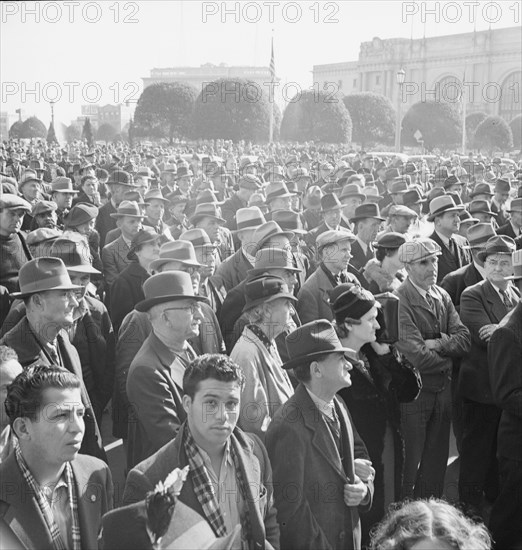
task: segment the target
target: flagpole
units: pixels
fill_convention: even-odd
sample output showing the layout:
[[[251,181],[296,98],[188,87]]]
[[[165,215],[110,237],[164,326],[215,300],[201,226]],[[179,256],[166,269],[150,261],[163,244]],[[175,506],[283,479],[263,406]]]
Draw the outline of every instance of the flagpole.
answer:
[[[273,31],[272,29],[271,48],[270,70],[271,84],[271,94],[269,94],[269,143],[273,143],[274,121],[274,113],[275,91],[274,85],[275,77],[274,45]]]
[[[462,144],[462,154],[465,155],[466,147],[466,125],[465,127],[466,119],[467,103],[465,95],[465,71],[464,71],[462,87]]]

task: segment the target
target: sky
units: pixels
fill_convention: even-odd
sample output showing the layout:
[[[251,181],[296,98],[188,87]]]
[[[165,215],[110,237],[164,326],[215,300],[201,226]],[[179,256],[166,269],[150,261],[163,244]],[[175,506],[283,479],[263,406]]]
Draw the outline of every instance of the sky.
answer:
[[[56,99],[55,120],[67,124],[81,114],[81,105],[119,103],[126,99],[137,101],[143,88],[142,77],[149,76],[151,68],[213,64],[269,66],[271,36],[274,40],[276,74],[283,83],[295,82],[304,89],[312,86],[312,65],[357,60],[361,43],[377,36],[383,39],[437,36],[508,27],[520,24],[520,1],[494,2],[471,1],[414,2],[393,0],[289,2],[278,0],[206,2],[196,0],[92,1],[79,0],[66,2],[0,2],[0,60],[1,110],[14,115],[16,109],[22,108],[26,116],[36,115],[48,126],[50,119],[50,100]]]

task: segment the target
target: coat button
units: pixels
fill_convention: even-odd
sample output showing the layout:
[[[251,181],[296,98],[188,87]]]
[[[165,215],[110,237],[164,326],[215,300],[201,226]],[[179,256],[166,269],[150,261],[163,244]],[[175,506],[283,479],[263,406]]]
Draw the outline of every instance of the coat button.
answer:
[[[95,502],[96,500],[96,495],[92,494],[90,497],[91,502]]]
[[[345,531],[341,531],[339,534],[339,541],[344,541],[345,537]]]

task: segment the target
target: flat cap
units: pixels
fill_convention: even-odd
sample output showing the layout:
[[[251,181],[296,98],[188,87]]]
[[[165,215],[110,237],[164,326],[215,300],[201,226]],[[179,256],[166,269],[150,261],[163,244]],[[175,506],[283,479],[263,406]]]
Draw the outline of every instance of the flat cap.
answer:
[[[403,263],[408,264],[424,260],[432,257],[441,255],[441,248],[434,240],[427,238],[422,238],[406,242],[400,246],[398,253],[398,259]]]
[[[39,215],[58,210],[57,209],[57,204],[53,201],[41,200],[34,205],[31,214],[33,217]]]
[[[11,209],[22,209],[28,212],[32,211],[30,203],[21,197],[17,195],[7,193],[3,193],[0,198],[0,208]]]
[[[393,216],[418,217],[416,212],[404,205],[392,205],[390,208],[388,216],[390,217]]]
[[[323,233],[317,237],[316,244],[318,250],[324,247],[324,246],[334,244],[345,240],[349,240],[350,242],[354,242],[356,238],[353,233],[347,230],[330,230]]]

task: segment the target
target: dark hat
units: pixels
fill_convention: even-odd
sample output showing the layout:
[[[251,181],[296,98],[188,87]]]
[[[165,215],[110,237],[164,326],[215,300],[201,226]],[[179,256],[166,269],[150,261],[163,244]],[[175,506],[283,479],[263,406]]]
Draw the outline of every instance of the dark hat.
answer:
[[[266,195],[266,199],[267,203],[271,202],[273,200],[280,198],[284,198],[293,197],[296,193],[290,193],[285,183],[281,181],[278,181],[271,183],[267,186],[265,191]]]
[[[203,248],[216,249],[217,245],[211,242],[207,232],[200,228],[195,228],[193,229],[187,230],[181,233],[179,237],[180,241],[187,241],[192,243],[194,249],[199,248]]]
[[[183,177],[192,177],[192,173],[187,165],[181,165],[177,170],[176,175],[176,179],[178,180]]]
[[[204,203],[212,203],[218,205],[222,205],[225,201],[218,201],[216,196],[214,192],[210,189],[204,189],[196,195],[196,205]]]
[[[259,178],[251,174],[245,174],[239,179],[238,184],[240,188],[250,189],[251,190],[256,191],[262,188],[262,183]]]
[[[129,187],[136,187],[133,181],[132,175],[126,171],[118,170],[114,170],[110,175],[107,185],[121,185]]]
[[[169,271],[153,275],[143,283],[143,291],[145,299],[139,302],[135,305],[135,309],[140,312],[144,312],[149,311],[151,307],[162,303],[189,298],[198,301],[205,302],[205,298],[195,295],[192,283],[191,276],[187,273],[179,271]]]
[[[307,232],[304,228],[302,223],[300,214],[296,212],[288,210],[278,210],[273,213],[272,218],[283,230],[287,230],[297,234],[306,234]]]
[[[181,240],[167,242],[161,246],[159,257],[151,262],[150,267],[151,270],[158,271],[160,267],[167,263],[174,262],[179,262],[186,266],[197,267],[202,267],[202,263],[198,262],[192,242]]]
[[[143,200],[142,196],[139,192],[139,191],[132,190],[128,190],[123,193],[123,200],[136,202],[141,206],[145,206],[146,203]]]
[[[359,320],[363,316],[375,306],[380,307],[380,303],[376,301],[372,293],[364,289],[357,284],[349,283],[339,285],[329,292],[329,300],[330,306],[337,322],[341,323],[348,318],[355,320]]]
[[[430,212],[427,218],[430,222],[434,221],[435,217],[442,215],[446,212],[459,211],[463,210],[465,207],[456,204],[452,196],[445,194],[431,200],[429,207]]]
[[[281,366],[285,369],[291,369],[298,366],[303,363],[307,363],[325,354],[340,353],[347,355],[347,358],[354,355],[354,350],[342,346],[333,326],[329,321],[323,319],[310,322],[299,327],[285,338],[289,360]]]
[[[67,177],[60,176],[54,179],[51,184],[51,192],[53,193],[57,192],[71,194],[76,194],[79,192],[73,188],[72,180]]]
[[[57,204],[53,201],[41,200],[33,206],[31,214],[33,217],[44,214],[49,212],[53,212],[57,210]]]
[[[366,195],[361,192],[361,187],[357,184],[348,184],[343,187],[340,197],[341,203],[344,199],[352,197],[356,197],[362,200],[366,200]]]
[[[111,213],[110,216],[114,218],[128,217],[135,218],[145,218],[137,202],[124,200],[120,204],[117,209],[117,213]]]
[[[78,203],[72,207],[69,212],[66,216],[64,220],[65,226],[70,227],[76,227],[85,223],[87,223],[91,220],[96,218],[100,210],[95,206],[87,203]]]
[[[157,233],[153,228],[148,226],[144,226],[138,232],[132,239],[131,243],[130,248],[127,254],[127,259],[132,261],[137,259],[135,253],[138,248],[143,245],[149,243],[155,242],[163,238],[163,236]]]
[[[419,204],[427,201],[423,198],[418,188],[414,187],[414,188],[407,191],[403,196],[403,200],[405,205],[407,206],[415,204]]]
[[[29,202],[17,195],[8,193],[4,193],[0,195],[0,208],[5,209],[20,209],[30,212],[32,208]]]
[[[247,280],[244,288],[245,300],[245,305],[242,312],[247,311],[261,304],[279,299],[287,299],[296,302],[297,300],[294,295],[289,292],[288,286],[282,278],[277,276],[266,274],[261,274]]]
[[[467,229],[467,238],[470,245],[463,248],[483,248],[488,240],[492,237],[496,235],[496,233],[491,224],[492,223],[477,223]]]
[[[463,183],[456,175],[452,175],[450,176],[444,180],[443,184],[443,188],[448,189],[454,185],[463,185]]]
[[[499,178],[496,182],[495,185],[495,192],[505,193],[509,193],[511,189],[510,182],[507,180]]]
[[[436,187],[431,189],[428,193],[428,197],[427,198],[428,202],[430,202],[434,199],[441,196],[446,194],[446,192],[443,187]]]
[[[29,232],[25,240],[28,246],[35,246],[45,242],[53,241],[61,237],[63,232],[59,229],[53,228],[42,227]],[[44,254],[45,256],[49,256],[51,254]],[[43,255],[39,254],[34,257]]]
[[[449,177],[449,173],[447,167],[445,166],[440,166],[434,170],[434,179],[440,182],[440,181],[444,181]]]
[[[427,238],[421,238],[411,241],[407,241],[399,247],[398,258],[401,263],[408,264],[427,259],[432,257],[441,255],[441,248],[434,240]]]
[[[27,262],[20,268],[19,275],[19,282],[20,292],[11,293],[12,297],[24,298],[36,293],[53,290],[76,290],[81,288],[81,286],[73,285],[71,281],[65,265],[61,259],[52,257],[41,257]]]
[[[394,249],[398,249],[407,240],[403,234],[396,232],[388,232],[380,235],[372,245],[377,248]]]
[[[241,208],[237,210],[235,215],[237,224],[237,231],[245,229],[254,229],[266,223],[266,219],[260,209],[256,206],[250,206],[252,207]]]
[[[416,166],[413,162],[408,162],[404,165],[403,170],[403,174],[409,174],[407,175],[419,173],[419,171]]]
[[[518,198],[513,199],[510,204],[509,208],[505,209],[509,212],[522,212],[522,198],[518,197]]]
[[[196,205],[196,209],[194,214],[189,220],[192,225],[196,225],[201,219],[205,217],[209,217],[224,225],[226,224],[226,220],[224,220],[221,216],[218,205],[214,203],[201,203]]]
[[[497,214],[491,210],[489,201],[481,199],[473,200],[469,203],[468,209],[471,214],[482,213],[492,216],[497,218]]]
[[[389,191],[390,194],[405,194],[409,189],[407,180],[404,178],[399,178],[392,182],[390,186]]]
[[[380,215],[380,211],[378,205],[375,203],[366,203],[356,207],[354,215],[350,220],[350,222],[356,222],[363,219],[371,218],[376,219],[380,221],[385,221]]]
[[[60,237],[54,241],[50,250],[50,256],[61,259],[65,265],[68,271],[90,274],[100,274],[100,271],[92,267],[92,258],[88,243],[80,234],[76,235],[70,235],[66,237]]]
[[[470,198],[472,198],[478,195],[483,194],[487,195],[492,196],[493,194],[491,190],[491,186],[487,183],[483,182],[485,183],[480,183],[476,184],[473,190],[470,194]]]
[[[321,210],[323,213],[328,211],[335,210],[339,210],[343,208],[343,206],[336,195],[332,193],[326,193],[321,199]]]
[[[488,240],[485,245],[483,249],[478,252],[477,256],[480,261],[484,261],[489,255],[498,254],[512,255],[516,249],[515,241],[510,237],[503,235],[495,235]]]
[[[459,216],[461,225],[465,223],[469,223],[474,224],[478,223],[480,221],[479,219],[472,216],[467,210],[464,210],[460,212]]]

